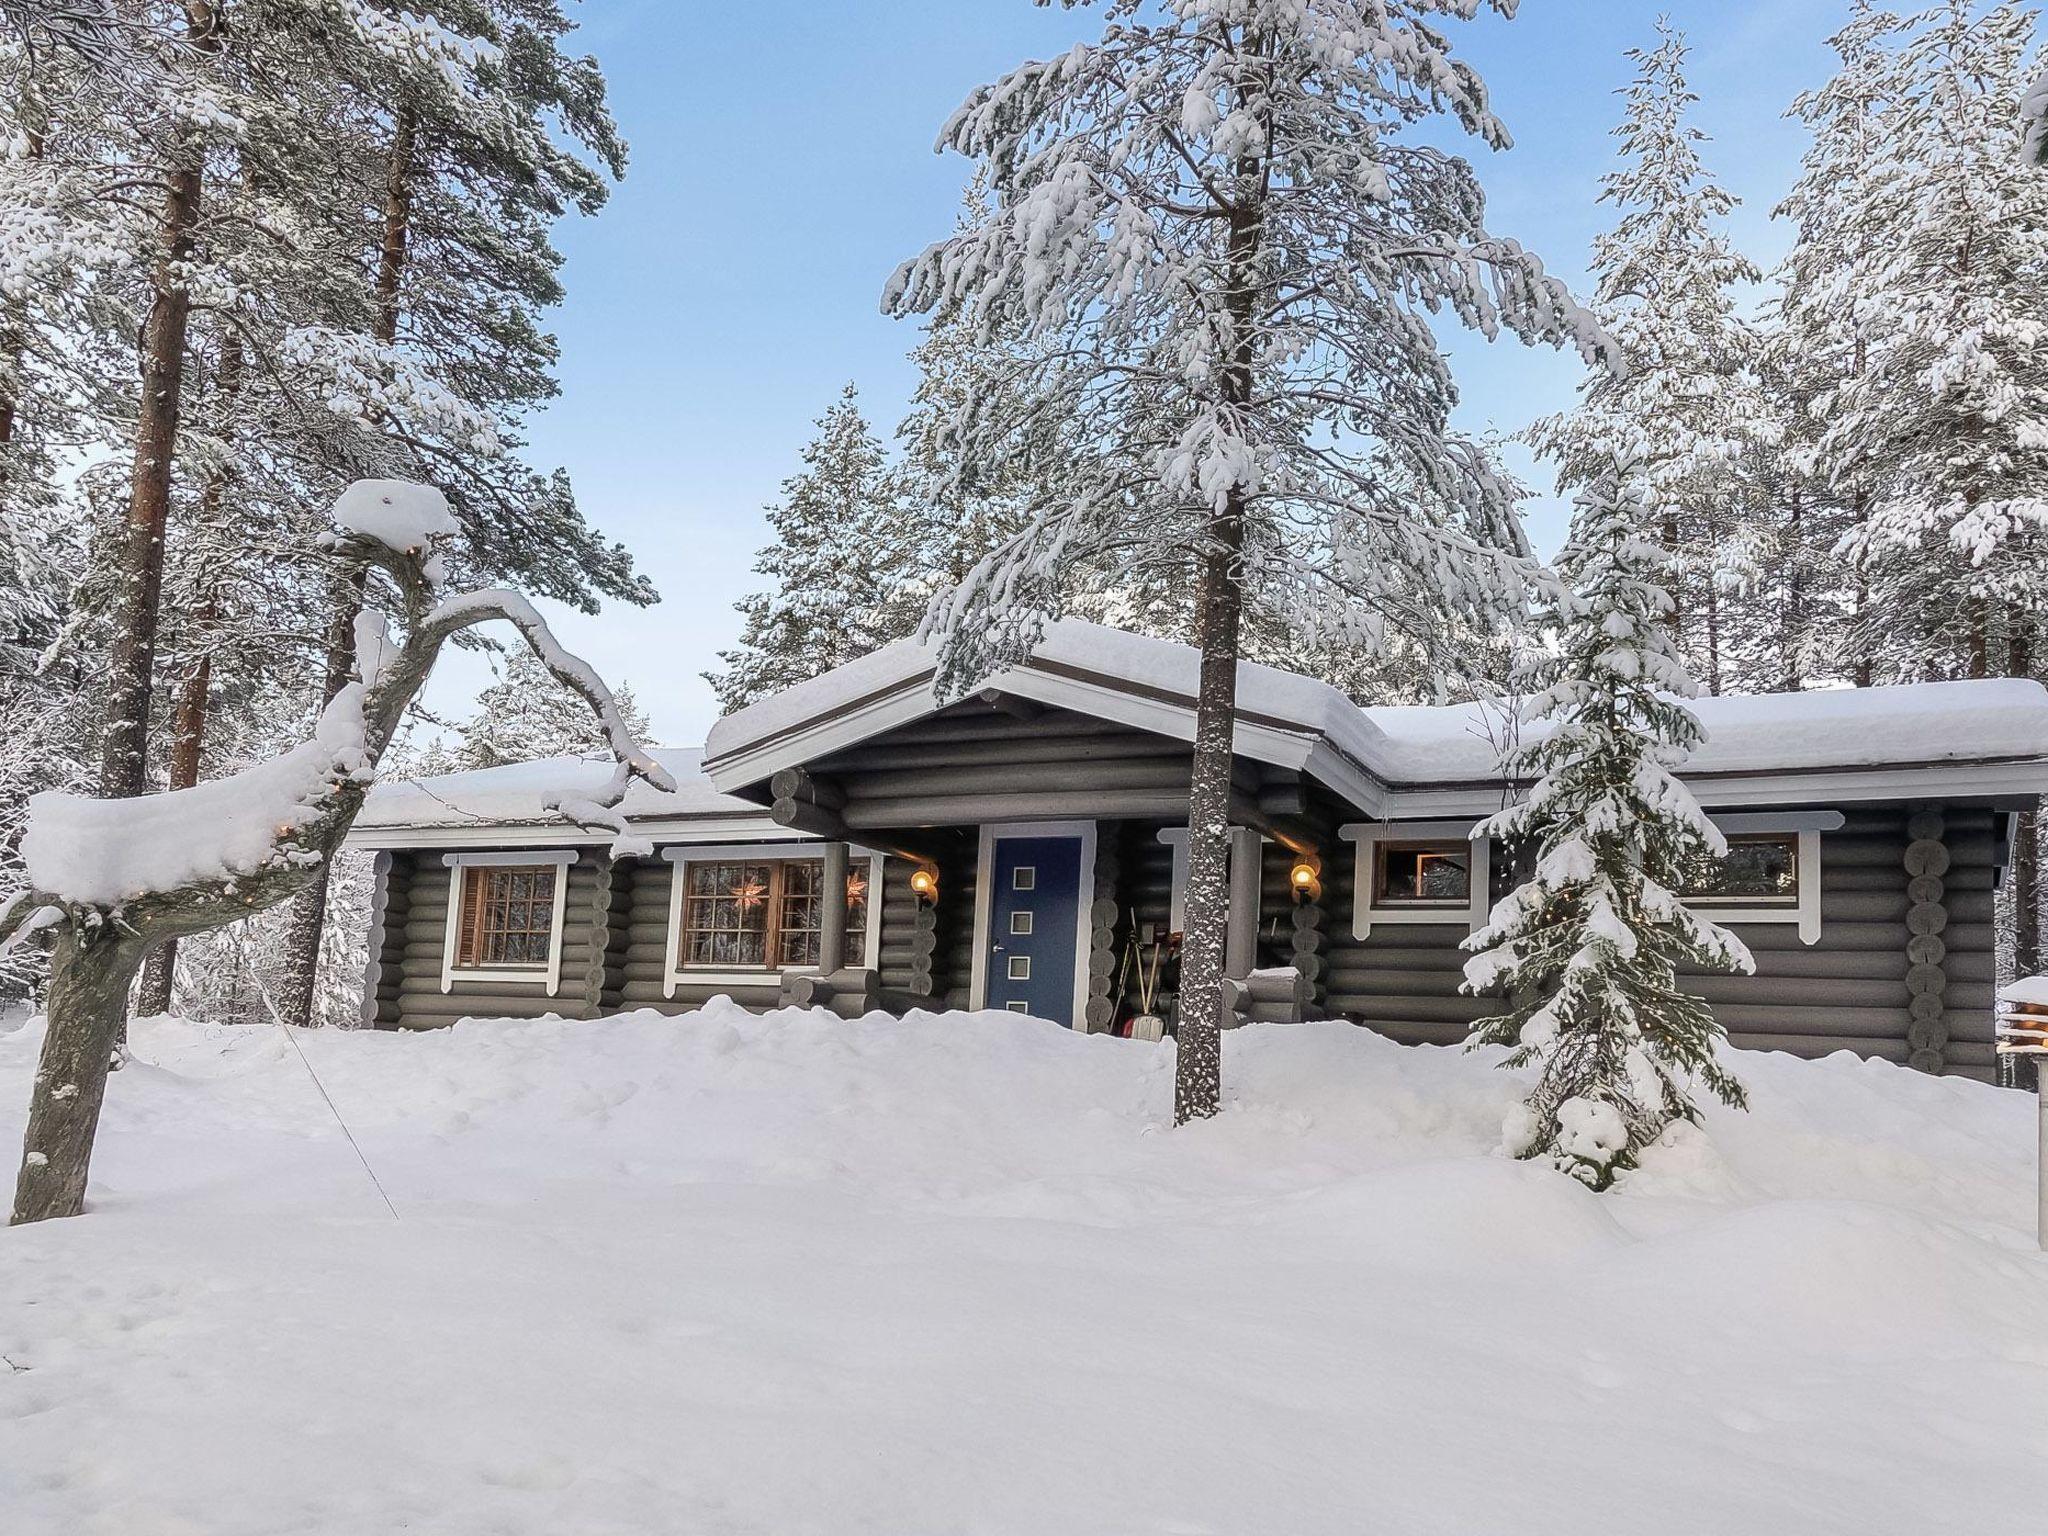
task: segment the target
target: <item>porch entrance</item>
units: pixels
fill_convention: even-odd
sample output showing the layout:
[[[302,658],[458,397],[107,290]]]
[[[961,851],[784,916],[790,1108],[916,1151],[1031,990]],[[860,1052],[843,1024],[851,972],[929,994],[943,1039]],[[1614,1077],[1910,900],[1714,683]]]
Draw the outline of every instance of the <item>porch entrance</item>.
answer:
[[[1078,1015],[1080,930],[1083,919],[1082,872],[1092,856],[1092,826],[1083,831],[1007,831],[989,828],[984,835],[982,925],[980,956],[983,1007],[1027,1013],[1074,1028]]]

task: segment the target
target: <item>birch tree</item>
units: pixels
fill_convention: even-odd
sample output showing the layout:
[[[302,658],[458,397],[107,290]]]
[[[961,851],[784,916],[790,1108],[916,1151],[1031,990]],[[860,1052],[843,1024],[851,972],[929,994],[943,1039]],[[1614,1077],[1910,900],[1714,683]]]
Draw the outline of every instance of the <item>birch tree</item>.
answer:
[[[1077,566],[1192,588],[1200,661],[1190,801],[1190,865],[1175,1087],[1177,1121],[1214,1114],[1220,1105],[1227,834],[1242,614],[1250,591],[1290,613],[1300,632],[1373,648],[1404,632],[1426,646],[1450,619],[1487,626],[1523,600],[1530,572],[1502,531],[1510,516],[1478,452],[1448,425],[1456,395],[1429,320],[1442,313],[1489,335],[1580,345],[1590,360],[1607,355],[1605,337],[1531,254],[1488,230],[1473,168],[1427,139],[1443,115],[1488,149],[1509,143],[1476,73],[1456,56],[1438,23],[1472,14],[1468,0],[1108,1],[1100,38],[977,89],[944,127],[939,144],[984,163],[995,204],[985,228],[953,235],[902,266],[886,287],[884,309],[899,315],[955,306],[988,334],[1042,341],[1028,388],[960,416],[957,435],[970,462],[1072,430],[1090,451],[1028,522],[933,608],[929,629],[942,639],[940,690],[958,691],[1029,650]]]

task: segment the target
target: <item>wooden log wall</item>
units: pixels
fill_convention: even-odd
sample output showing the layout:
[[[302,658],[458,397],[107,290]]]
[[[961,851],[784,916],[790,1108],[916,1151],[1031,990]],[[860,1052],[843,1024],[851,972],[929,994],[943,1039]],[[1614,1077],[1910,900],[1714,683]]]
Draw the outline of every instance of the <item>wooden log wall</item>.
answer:
[[[600,1010],[591,1004],[586,988],[598,956],[594,949],[601,867],[610,864],[597,850],[584,850],[568,869],[559,987],[552,997],[540,983],[457,980],[444,994],[441,981],[449,907],[449,870],[438,852],[429,850],[410,855],[403,871],[395,859],[392,870],[394,889],[386,908],[394,913],[385,927],[385,953],[397,944],[397,984],[391,1000],[389,1025],[404,1028],[436,1027],[469,1016],[527,1018],[555,1014],[572,1018],[593,1016]],[[399,906],[398,883],[403,880],[402,912]]]
[[[1736,1046],[1816,1057],[1841,1050],[1989,1081],[1995,1077],[1991,1016],[1995,973],[1994,900],[2003,844],[1997,817],[1989,810],[1950,810],[1941,820],[1938,851],[1915,847],[1935,840],[1909,834],[1907,807],[1844,807],[1845,827],[1822,836],[1821,937],[1807,947],[1793,925],[1732,925],[1757,959],[1756,976],[1691,975],[1686,984],[1709,1002]],[[1377,925],[1364,941],[1351,934],[1355,858],[1326,863],[1323,887],[1334,914],[1325,936],[1324,1003],[1331,1010],[1408,1043],[1457,1043],[1491,1004],[1459,995],[1466,925]]]
[[[1077,959],[1088,971],[1088,990],[1083,1016],[1074,1026],[1083,1033],[1105,1032],[1113,1025],[1117,1006],[1118,967],[1129,938],[1128,924],[1120,897],[1127,828],[1123,822],[1098,822],[1094,866],[1083,881],[1083,899],[1089,902],[1090,938],[1086,953]]]
[[[377,854],[374,864],[370,937],[363,1006],[364,1023],[376,1028],[397,1028],[402,1024],[401,988],[403,983],[407,925],[413,870],[418,856],[407,852],[388,851]]]

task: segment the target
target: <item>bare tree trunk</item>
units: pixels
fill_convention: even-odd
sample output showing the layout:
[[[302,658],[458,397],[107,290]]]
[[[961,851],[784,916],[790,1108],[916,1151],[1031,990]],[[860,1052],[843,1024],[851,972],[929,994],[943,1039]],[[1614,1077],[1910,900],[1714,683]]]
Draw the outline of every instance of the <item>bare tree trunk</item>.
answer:
[[[220,618],[218,592],[210,590],[192,620],[194,633],[201,649],[181,684],[174,706],[168,766],[168,788],[174,791],[198,784],[209,708],[212,664],[211,643]],[[136,999],[136,1012],[144,1016],[167,1013],[171,1008],[178,939],[172,936],[149,953]]]
[[[1720,613],[1717,588],[1710,573],[1704,601],[1706,630],[1707,672],[1707,690],[1710,696],[1719,696],[1723,690],[1721,658]]]
[[[192,257],[201,196],[201,172],[194,147],[188,162],[170,170],[151,305],[143,330],[141,392],[128,511],[114,558],[119,590],[109,649],[100,791],[108,799],[143,794],[166,527],[169,513],[189,315],[189,296],[178,268]]]
[[[1855,597],[1856,631],[1863,647],[1854,664],[1853,681],[1856,687],[1865,689],[1874,685],[1874,661],[1869,650],[1865,624],[1870,598],[1869,582],[1865,557],[1859,556],[1856,570]],[[1855,520],[1859,528],[1867,526],[1869,519],[1869,495],[1867,491],[1859,491],[1856,500]]]
[[[395,112],[392,145],[387,161],[374,306],[373,336],[386,346],[395,342],[401,308],[401,288],[407,258],[418,147],[419,118],[412,103],[401,101]],[[331,869],[324,865],[292,904],[284,941],[283,972],[276,1001],[285,1022],[302,1027],[311,1022],[317,987],[320,944],[326,920]],[[364,572],[357,570],[341,597],[329,632],[322,695],[323,708],[346,685],[355,665],[354,625],[364,599]]]
[[[143,945],[112,921],[103,921],[83,940],[69,923],[62,927],[53,959],[47,1009],[48,1025],[35,1079],[11,1218],[14,1225],[82,1213],[91,1155],[113,1054],[122,1035],[130,987],[143,957]]]
[[[1781,686],[1784,691],[1797,692],[1803,685],[1803,649],[1806,622],[1805,553],[1803,541],[1803,505],[1799,487],[1796,483],[1789,488],[1787,511],[1788,531],[1786,606],[1781,653]]]
[[[1242,511],[1237,509],[1219,520],[1212,533],[1217,546],[1204,557],[1197,622],[1201,659],[1191,783],[1186,918],[1178,1010],[1175,1097],[1175,1122],[1213,1115],[1220,1108],[1222,985],[1225,977],[1229,896],[1229,800],[1233,767],[1236,688],[1242,609],[1238,556],[1243,534]]]
[[[1200,667],[1191,773],[1186,916],[1176,1034],[1175,1121],[1179,1125],[1220,1111],[1223,986],[1226,971],[1229,909],[1229,816],[1243,600],[1241,561],[1247,504],[1241,485],[1228,491],[1222,512],[1211,520],[1201,566],[1197,616]],[[1253,399],[1258,268],[1263,232],[1263,187],[1254,187],[1259,168],[1242,159],[1236,165],[1236,203],[1229,208],[1229,264],[1225,305],[1232,327],[1230,362],[1221,376],[1224,405],[1240,414]]]

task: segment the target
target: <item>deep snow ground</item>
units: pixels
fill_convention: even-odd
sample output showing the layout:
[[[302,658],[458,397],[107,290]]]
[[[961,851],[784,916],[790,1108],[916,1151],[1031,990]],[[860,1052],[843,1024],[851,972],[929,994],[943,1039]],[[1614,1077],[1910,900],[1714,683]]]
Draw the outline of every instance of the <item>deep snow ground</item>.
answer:
[[[1003,1014],[858,1023],[717,1009],[683,1019],[468,1024],[431,1035],[311,1034],[301,1040],[399,1210],[391,1219],[281,1033],[152,1021],[113,1087],[88,1218],[0,1233],[0,1530],[75,1533],[758,1533],[1550,1536],[1550,1532],[2035,1534],[2048,1526],[2037,1470],[2048,1449],[2048,1261],[2032,1245],[2032,1099],[1871,1063],[1738,1056],[1758,1107],[1661,1148],[1624,1193],[1595,1197],[1559,1175],[1488,1156],[1513,1080],[1458,1052],[1397,1047],[1345,1025],[1250,1029],[1229,1040],[1233,1108],[1211,1125],[1166,1131],[1171,1049],[1075,1035]],[[36,1033],[0,1033],[0,1146],[17,1146]]]

